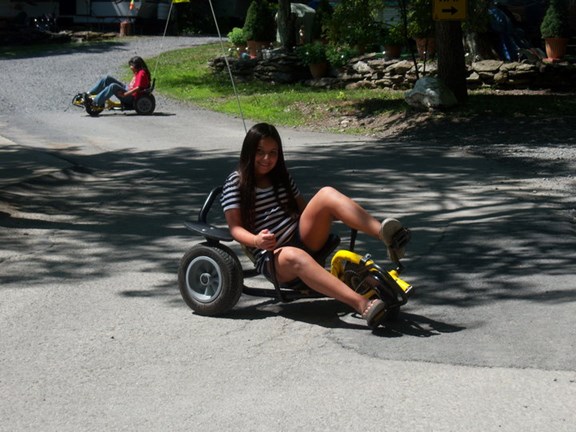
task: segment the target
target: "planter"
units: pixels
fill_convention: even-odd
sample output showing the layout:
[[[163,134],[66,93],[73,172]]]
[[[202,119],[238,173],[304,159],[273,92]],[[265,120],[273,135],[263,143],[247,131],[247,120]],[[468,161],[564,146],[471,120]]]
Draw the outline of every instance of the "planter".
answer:
[[[422,38],[415,38],[416,45],[418,53],[420,59],[432,59],[435,55],[435,38],[431,37],[424,37]]]
[[[329,63],[327,62],[323,62],[321,63],[314,63],[309,65],[309,69],[311,74],[314,79],[318,79],[327,76],[329,69]]]
[[[255,58],[259,58],[263,49],[269,47],[271,44],[271,42],[260,41],[248,40],[247,43],[247,50],[250,57],[250,58],[254,59]]]
[[[565,56],[567,47],[568,39],[566,38],[545,38],[545,46],[547,57],[546,61],[557,61],[561,59]]]
[[[391,59],[395,59],[400,58],[402,49],[402,45],[385,45],[384,48],[386,57]]]

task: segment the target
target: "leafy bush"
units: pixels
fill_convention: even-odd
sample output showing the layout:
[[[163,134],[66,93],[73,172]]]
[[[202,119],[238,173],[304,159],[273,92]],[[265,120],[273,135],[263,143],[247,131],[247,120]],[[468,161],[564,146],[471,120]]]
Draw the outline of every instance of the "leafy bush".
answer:
[[[404,27],[402,23],[398,22],[384,28],[383,41],[383,45],[396,45],[401,46],[405,45]]]
[[[329,45],[326,50],[326,55],[328,60],[332,66],[336,68],[340,68],[344,66],[354,57],[358,55],[358,50],[353,48],[345,44],[340,45]]]
[[[274,41],[276,38],[276,26],[273,9],[267,0],[253,0],[248,8],[243,29],[247,40],[264,41]]]
[[[320,63],[327,61],[326,46],[320,42],[313,42],[308,44],[302,45],[296,48],[296,54],[305,65],[315,64]]]
[[[337,45],[344,44],[363,50],[377,43],[380,35],[381,26],[374,18],[374,2],[370,0],[343,0],[337,4],[331,17],[326,27],[326,34],[330,43]]]
[[[231,43],[235,46],[245,46],[246,44],[247,39],[244,31],[242,28],[234,27],[227,35],[230,42]]]
[[[429,0],[411,0],[408,4],[407,16],[408,24],[408,33],[412,38],[428,37],[434,34],[434,23],[432,15],[432,2]]]
[[[540,27],[542,38],[554,38],[567,37],[569,32],[568,19],[568,6],[566,0],[550,0],[550,2]]]

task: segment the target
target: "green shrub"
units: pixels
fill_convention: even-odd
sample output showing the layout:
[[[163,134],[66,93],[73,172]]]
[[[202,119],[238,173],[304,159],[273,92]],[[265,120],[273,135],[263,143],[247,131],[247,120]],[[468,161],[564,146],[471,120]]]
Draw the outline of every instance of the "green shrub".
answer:
[[[321,63],[327,61],[326,47],[322,42],[314,42],[299,46],[296,49],[296,55],[299,57],[303,64],[307,65]]]
[[[408,4],[407,16],[408,26],[408,33],[411,37],[415,38],[428,37],[433,35],[434,31],[434,23],[432,15],[432,2],[429,0],[411,0]]]
[[[383,45],[396,45],[401,46],[405,45],[404,27],[401,22],[397,22],[399,23],[394,23],[384,28],[383,37]]]
[[[554,38],[567,37],[569,32],[568,19],[568,6],[566,0],[551,0],[547,9],[540,28],[542,38]]]
[[[243,29],[247,40],[264,41],[274,41],[276,38],[276,26],[274,12],[267,0],[253,0],[248,8]]]
[[[227,35],[230,42],[231,43],[235,46],[245,46],[246,44],[247,39],[243,29],[242,28],[234,27]]]
[[[335,45],[344,44],[355,47],[363,51],[377,43],[380,36],[381,25],[375,20],[373,15],[375,10],[371,0],[343,0],[337,4],[332,15],[326,27],[326,34],[330,43]]]
[[[329,62],[332,66],[336,68],[340,68],[344,66],[354,57],[358,55],[358,50],[353,48],[345,44],[340,45],[329,45],[326,50],[326,55]]]

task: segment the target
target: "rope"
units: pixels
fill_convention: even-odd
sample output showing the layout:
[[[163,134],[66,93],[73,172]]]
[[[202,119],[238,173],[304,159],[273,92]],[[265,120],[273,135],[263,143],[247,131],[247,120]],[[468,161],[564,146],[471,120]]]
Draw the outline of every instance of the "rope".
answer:
[[[222,36],[219,27],[216,15],[213,7],[212,0],[209,0],[210,7],[216,28],[219,40],[220,45],[233,89],[237,103],[240,116],[242,120],[245,132],[246,134],[247,130],[246,123],[242,109],[238,93],[225,49]],[[156,76],[156,73],[158,66],[163,50],[163,43],[166,36],[167,31],[170,19],[173,6],[173,1],[171,1],[166,23],[162,37],[161,41],[160,50],[160,54],[157,59],[154,67],[153,76]]]

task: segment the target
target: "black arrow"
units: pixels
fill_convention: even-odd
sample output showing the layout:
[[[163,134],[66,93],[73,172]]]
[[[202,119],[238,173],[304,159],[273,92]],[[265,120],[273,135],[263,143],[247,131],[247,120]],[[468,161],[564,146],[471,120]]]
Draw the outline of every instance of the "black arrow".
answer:
[[[445,13],[451,13],[453,15],[459,11],[454,7],[453,6],[450,8],[446,8],[442,9],[442,12]]]

